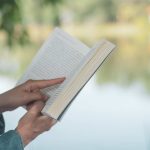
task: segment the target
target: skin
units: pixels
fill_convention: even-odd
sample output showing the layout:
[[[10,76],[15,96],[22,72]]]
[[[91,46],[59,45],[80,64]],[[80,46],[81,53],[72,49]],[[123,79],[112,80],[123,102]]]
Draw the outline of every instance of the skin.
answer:
[[[45,104],[41,101],[36,101],[30,108],[26,114],[21,118],[18,125],[16,129],[17,132],[21,135],[24,146],[25,146],[31,142],[33,140],[39,135],[44,132],[49,130],[56,122],[55,120],[49,117],[45,116],[41,114],[41,110],[42,110]]]
[[[60,84],[65,80],[64,76],[63,78],[60,78],[48,80],[30,80],[0,95],[0,112],[11,111],[19,107],[19,106],[23,106],[26,105],[28,110],[26,114],[21,118],[16,129],[16,130],[20,135],[22,139],[24,146],[28,144],[39,135],[44,132],[49,130],[56,122],[55,120],[49,117],[42,115],[41,112],[48,98],[47,96],[41,93],[40,89],[42,89],[53,85]]]

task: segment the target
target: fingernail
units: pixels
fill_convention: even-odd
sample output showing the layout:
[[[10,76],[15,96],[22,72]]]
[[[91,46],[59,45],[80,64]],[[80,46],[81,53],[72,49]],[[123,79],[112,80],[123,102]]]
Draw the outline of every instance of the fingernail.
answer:
[[[57,120],[53,119],[52,121],[52,125],[56,124],[57,122]]]
[[[49,97],[46,95],[44,95],[44,99],[47,100]]]
[[[62,77],[63,80],[67,79],[65,78],[67,77]]]

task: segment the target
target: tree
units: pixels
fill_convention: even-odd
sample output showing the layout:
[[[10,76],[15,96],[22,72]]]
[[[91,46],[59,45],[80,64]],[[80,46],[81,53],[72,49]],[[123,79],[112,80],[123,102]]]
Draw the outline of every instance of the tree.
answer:
[[[19,2],[15,0],[1,0],[0,3],[0,29],[5,31],[5,32],[7,35],[7,41],[9,46],[10,44],[10,46],[17,40],[18,42],[22,42],[22,44],[25,39],[26,34],[27,34],[25,29],[21,28],[23,29],[18,33],[17,37],[15,33],[16,33],[16,24],[20,24],[21,22],[22,17],[21,16],[21,12],[19,8]]]
[[[22,23],[23,17],[22,18],[22,13],[20,5],[22,5],[21,1],[19,0],[0,0],[0,30],[6,31],[5,32],[7,36],[7,42],[9,46],[12,46],[15,42],[23,44],[24,44],[29,40],[26,28]],[[60,26],[60,19],[59,14],[58,3],[62,2],[62,0],[36,0],[35,3],[38,3],[40,9],[41,4],[42,5],[51,5],[53,10],[53,24],[58,26],[59,24]]]
[[[61,23],[60,19],[60,15],[59,11],[58,4],[63,2],[63,0],[43,0],[39,2],[42,2],[43,5],[49,5],[49,3],[52,7],[53,11],[53,21],[52,21],[54,26],[59,26]]]
[[[105,17],[105,21],[108,22],[112,22],[116,21],[116,17],[118,8],[117,9],[118,3],[117,5],[118,1],[119,0],[113,1],[115,0],[99,0],[98,2],[101,10],[103,13]]]

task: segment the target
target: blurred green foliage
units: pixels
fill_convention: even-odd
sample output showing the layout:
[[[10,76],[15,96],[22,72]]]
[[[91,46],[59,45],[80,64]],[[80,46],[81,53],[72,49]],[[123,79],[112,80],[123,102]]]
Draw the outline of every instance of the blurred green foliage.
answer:
[[[124,85],[129,85],[135,82],[140,82],[150,91],[150,0],[94,0],[90,1],[84,0],[78,0],[74,1],[68,0],[17,0],[0,0],[0,73],[18,78],[30,62],[33,56],[39,48],[50,32],[55,26],[59,26],[71,34],[79,38],[88,45],[92,45],[101,38],[106,38],[116,43],[117,49],[97,73],[97,83],[108,83],[113,82]]]
[[[11,46],[16,39],[20,44],[23,44],[26,39],[27,33],[25,29],[25,28],[22,27],[22,30],[17,32],[15,29],[16,25],[20,24],[22,19],[20,7],[19,9],[19,2],[16,0],[1,0],[0,3],[0,29],[5,31],[5,32],[7,35],[7,41],[8,45],[10,45]],[[16,35],[17,33],[17,37]]]
[[[20,43],[21,44],[25,44],[23,43],[27,42],[28,36],[26,29],[23,24],[23,13],[21,9],[24,2],[26,1],[16,0],[1,0],[0,3],[0,29],[4,30],[6,32],[7,36],[7,44],[10,46],[16,42],[16,41]],[[34,0],[34,2],[38,7],[36,8],[40,8],[43,4],[43,6],[50,5],[48,4],[52,5],[54,17],[53,18],[53,24],[56,25],[60,25],[59,14],[59,12],[57,8],[57,4],[61,2],[63,0]],[[20,25],[21,25],[19,31],[15,28]]]

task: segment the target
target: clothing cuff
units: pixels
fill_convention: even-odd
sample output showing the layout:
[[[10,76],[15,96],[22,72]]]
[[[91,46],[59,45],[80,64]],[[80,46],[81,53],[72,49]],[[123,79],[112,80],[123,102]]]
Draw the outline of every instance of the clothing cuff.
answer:
[[[23,143],[21,137],[17,132],[16,130],[11,130],[5,133],[0,136],[0,150],[2,149],[3,150],[23,150],[24,148]]]
[[[0,135],[4,133],[5,129],[5,124],[4,119],[2,114],[0,114]]]

